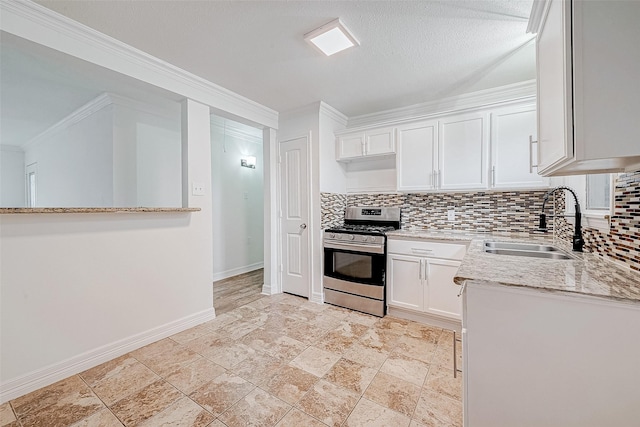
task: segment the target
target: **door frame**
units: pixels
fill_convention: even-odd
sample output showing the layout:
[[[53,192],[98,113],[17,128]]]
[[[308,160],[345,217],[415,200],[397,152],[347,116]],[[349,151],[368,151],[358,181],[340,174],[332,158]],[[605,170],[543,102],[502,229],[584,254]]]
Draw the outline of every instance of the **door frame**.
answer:
[[[307,209],[308,215],[307,222],[308,241],[307,246],[308,282],[308,295],[307,299],[311,301],[313,293],[312,280],[314,274],[312,261],[313,259],[313,245],[314,239],[313,232],[314,228],[313,214],[311,210],[313,205],[312,180],[313,175],[311,158],[312,140],[312,132],[310,131],[304,134],[291,136],[284,140],[278,139],[277,144],[276,156],[277,172],[277,189],[276,193],[277,213],[276,217],[277,221],[277,260],[277,284],[276,289],[272,289],[273,293],[283,293],[283,270],[284,264],[282,242],[282,234],[283,230],[282,221],[282,179],[281,144],[298,139],[306,139],[307,151],[306,161],[307,167],[307,185],[305,189],[308,195],[307,200]]]

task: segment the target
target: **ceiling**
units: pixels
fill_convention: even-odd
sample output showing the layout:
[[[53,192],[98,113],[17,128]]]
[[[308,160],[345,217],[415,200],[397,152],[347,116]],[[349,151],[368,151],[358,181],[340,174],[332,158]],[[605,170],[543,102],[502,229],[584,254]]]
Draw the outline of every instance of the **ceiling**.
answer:
[[[530,35],[525,33],[532,0],[356,1],[99,1],[38,0],[40,4],[217,84],[280,112],[291,110],[321,100],[350,117],[431,101],[463,93],[535,79],[535,47]],[[303,41],[303,35],[337,17],[344,22],[360,42],[360,46],[326,58]]]

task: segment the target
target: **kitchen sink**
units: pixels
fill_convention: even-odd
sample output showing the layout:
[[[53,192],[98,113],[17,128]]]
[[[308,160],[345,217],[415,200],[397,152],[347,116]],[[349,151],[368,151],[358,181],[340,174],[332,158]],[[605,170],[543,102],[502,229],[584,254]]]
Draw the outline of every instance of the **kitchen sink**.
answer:
[[[555,247],[550,245],[534,244],[527,243],[505,242],[485,242],[485,249],[495,249],[516,250],[520,250],[538,252],[552,252],[561,251]]]
[[[569,260],[574,258],[561,250],[551,245],[544,245],[524,243],[504,242],[485,242],[484,247],[484,251],[488,253],[500,255],[518,256],[548,259],[563,260]]]

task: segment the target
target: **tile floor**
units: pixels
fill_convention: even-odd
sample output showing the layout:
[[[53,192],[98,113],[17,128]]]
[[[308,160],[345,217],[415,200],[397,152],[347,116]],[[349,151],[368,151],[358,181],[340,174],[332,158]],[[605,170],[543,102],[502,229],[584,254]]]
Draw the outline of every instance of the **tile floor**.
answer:
[[[462,425],[461,380],[452,376],[452,334],[448,331],[392,317],[379,318],[327,305],[318,305],[298,297],[285,294],[261,298],[218,315],[216,319],[147,346],[0,406],[0,426],[84,426],[208,426],[212,427],[261,426],[295,427],[334,426],[458,426]]]

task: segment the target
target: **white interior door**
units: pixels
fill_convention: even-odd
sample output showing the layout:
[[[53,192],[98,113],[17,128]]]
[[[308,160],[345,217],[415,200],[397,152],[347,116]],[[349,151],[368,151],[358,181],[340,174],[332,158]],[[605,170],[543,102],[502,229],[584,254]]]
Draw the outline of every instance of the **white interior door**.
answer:
[[[308,159],[308,138],[304,137],[281,142],[279,146],[280,154],[281,215],[282,281],[282,292],[308,297],[310,284],[309,267],[309,231],[307,227],[309,216],[309,192]]]

